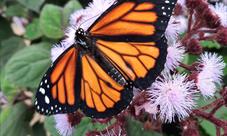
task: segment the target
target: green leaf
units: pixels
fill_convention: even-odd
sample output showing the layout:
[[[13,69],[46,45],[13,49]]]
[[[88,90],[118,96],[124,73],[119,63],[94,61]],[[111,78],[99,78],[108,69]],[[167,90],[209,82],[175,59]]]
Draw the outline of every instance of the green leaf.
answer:
[[[28,10],[21,5],[19,4],[14,4],[16,5],[11,5],[8,7],[7,8],[5,13],[7,17],[11,17],[16,16],[26,17],[27,15]]]
[[[5,68],[6,70],[6,78],[13,83],[21,87],[27,87],[36,88],[44,73],[47,68],[50,64],[50,54],[49,50],[46,49],[41,46],[31,46],[24,48],[25,49],[19,51],[11,57],[11,58],[7,63]]]
[[[200,126],[205,130],[206,134],[209,134],[211,136],[215,136],[216,134],[216,129],[214,124],[206,120],[202,119],[200,123]]]
[[[41,12],[40,21],[40,26],[43,33],[43,34],[49,38],[58,39],[62,37],[64,33],[63,32],[63,23],[62,19],[63,19],[62,9],[59,7],[54,5],[48,4],[46,4],[42,10]]]
[[[25,43],[22,41],[24,40],[18,37],[11,37],[5,40],[1,41],[0,46],[0,58],[1,58],[0,63],[0,67],[2,70],[2,68],[11,56],[17,51],[25,47]]]
[[[26,29],[25,38],[32,40],[34,40],[41,37],[42,35],[42,31],[41,33],[39,21],[38,19],[34,19],[32,23],[27,26]]]
[[[70,16],[74,11],[82,8],[81,4],[78,2],[80,1],[72,0],[68,2],[64,7],[63,12],[63,16],[64,26],[67,26],[68,24],[69,18]]]
[[[220,49],[221,47],[221,46],[218,42],[214,41],[202,41],[199,43],[203,46],[201,47],[208,48],[213,49],[211,48],[216,49]]]
[[[13,100],[15,96],[15,93],[18,91],[15,85],[14,85],[6,79],[4,70],[5,69],[1,70],[0,77],[1,84],[0,85],[1,90],[7,98],[9,101]]]
[[[12,112],[12,107],[5,107],[7,108],[3,108],[3,109],[0,113],[0,125],[3,124],[10,114],[11,110]],[[0,134],[1,134],[1,133],[0,132]]]
[[[216,117],[220,119],[227,120],[227,108],[224,106],[220,108],[215,114]]]
[[[4,121],[0,123],[0,135],[3,136],[16,136],[14,135],[22,136],[31,135],[31,129],[29,125],[30,120],[34,112],[33,111],[33,110],[27,108],[25,105],[21,104],[16,104],[18,105],[13,106],[10,110],[9,114],[5,120],[4,118]]]
[[[161,136],[161,135],[160,133],[148,131],[144,130],[144,129],[141,123],[140,122],[135,120],[131,118],[127,118],[127,122],[126,127],[127,136]]]
[[[45,0],[16,0],[26,7],[31,10],[38,12],[39,10],[41,5],[42,5]]]
[[[0,37],[0,41],[1,41],[5,39],[6,39],[12,35],[13,35],[12,28],[11,30],[10,22],[1,16],[0,17],[1,26]]]

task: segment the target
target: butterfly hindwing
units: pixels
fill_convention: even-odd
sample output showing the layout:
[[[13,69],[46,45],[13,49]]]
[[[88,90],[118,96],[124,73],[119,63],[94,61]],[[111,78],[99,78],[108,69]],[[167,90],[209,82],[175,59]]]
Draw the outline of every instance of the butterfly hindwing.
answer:
[[[132,86],[129,82],[124,79],[122,79],[122,85],[116,81],[118,79],[113,79],[107,72],[106,70],[103,69],[104,63],[97,63],[94,58],[93,58],[88,55],[84,55],[82,58],[82,70],[81,91],[81,108],[84,113],[88,116],[96,118],[102,118],[109,117],[115,115],[119,113],[128,106],[131,101],[132,97],[133,97]],[[111,69],[107,70],[111,73]]]
[[[61,113],[71,113],[75,111],[79,106],[79,99],[78,95],[80,90],[76,91],[74,90],[77,88],[75,83],[77,78],[75,77],[80,78],[78,72],[79,68],[77,67],[78,59],[78,52],[76,48],[74,47],[70,47],[70,48],[66,50],[63,54],[62,53],[48,70],[42,79],[40,83],[40,85],[37,91],[36,96],[35,104],[37,111],[43,114],[48,115],[56,114]],[[75,93],[78,92],[78,94]]]
[[[141,88],[141,89],[145,89],[151,85],[151,84],[155,79],[161,71],[163,69],[166,58],[167,50],[166,52],[167,47],[166,40],[163,36],[161,39],[156,42],[112,42],[100,40],[97,41],[97,46],[100,52],[107,58],[108,58],[113,65],[118,68],[118,70],[125,74],[128,77],[133,81],[135,86]]]

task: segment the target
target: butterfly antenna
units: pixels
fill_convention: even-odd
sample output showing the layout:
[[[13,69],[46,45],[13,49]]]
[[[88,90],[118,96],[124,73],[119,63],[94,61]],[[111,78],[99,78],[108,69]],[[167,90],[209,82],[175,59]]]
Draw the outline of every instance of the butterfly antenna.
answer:
[[[94,19],[96,17],[100,16],[101,14],[102,13],[98,14],[92,17],[87,19],[83,22],[80,24],[78,28],[81,28],[82,25],[86,23],[92,19]]]

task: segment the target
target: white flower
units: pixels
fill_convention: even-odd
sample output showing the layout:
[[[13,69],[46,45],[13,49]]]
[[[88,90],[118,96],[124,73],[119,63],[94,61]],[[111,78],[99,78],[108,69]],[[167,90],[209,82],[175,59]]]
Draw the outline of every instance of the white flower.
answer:
[[[203,67],[198,67],[197,70],[200,71],[197,78],[197,84],[198,88],[201,92],[201,94],[205,97],[212,97],[214,94],[216,90],[216,84],[219,85],[221,85],[223,73],[223,69],[224,69],[226,65],[224,62],[222,57],[214,53],[213,54],[211,53],[205,52],[205,53],[201,55],[199,61],[198,61],[202,66]]]
[[[168,43],[172,43],[176,41],[177,41],[178,37],[179,39],[179,34],[180,34],[186,31],[187,27],[187,21],[185,17],[181,16],[171,16],[170,20],[169,21],[168,25],[165,32],[165,35],[168,41]]]
[[[179,0],[176,2],[182,6],[185,6],[186,4],[186,0]]]
[[[68,120],[68,118],[67,114],[56,114],[58,115],[54,115],[55,120],[56,124],[56,128],[61,136],[71,136],[73,131],[73,128]]]
[[[185,49],[181,44],[179,41],[178,43],[174,43],[168,46],[167,53],[166,61],[165,65],[165,69],[173,71],[176,67],[178,67],[180,63],[184,58],[185,54],[183,53],[185,53]]]
[[[75,38],[76,28],[73,26],[69,27],[65,30],[65,39],[61,41],[61,43],[64,47],[68,48],[69,47],[75,43]]]
[[[222,3],[216,3],[215,6],[210,6],[210,7],[219,17],[222,25],[226,27],[227,27],[227,6]]]
[[[56,44],[51,50],[51,61],[53,62],[63,53],[66,48],[61,45]]]
[[[79,9],[81,10],[76,10],[75,12],[70,15],[70,17],[69,22],[71,26],[73,26],[78,29],[83,22],[84,22],[86,18],[90,18],[88,16],[88,14],[85,9]],[[86,28],[85,25],[83,29],[86,30],[87,26]]]
[[[179,120],[180,120],[188,116],[190,112],[195,105],[196,93],[197,93],[195,85],[196,84],[192,81],[187,81],[187,77],[184,73],[184,75],[177,74],[171,75],[167,72],[163,72],[161,76],[158,77],[149,90],[151,98],[150,97],[151,103],[151,107],[159,107],[160,111],[160,117],[162,121],[167,122],[173,122],[175,117],[177,116]]]
[[[156,114],[158,112],[157,107],[153,107],[152,104],[152,102],[150,101],[147,102],[139,106],[134,105],[136,106],[134,106],[135,110],[135,115],[139,115],[143,109],[144,110],[148,113],[151,114]]]

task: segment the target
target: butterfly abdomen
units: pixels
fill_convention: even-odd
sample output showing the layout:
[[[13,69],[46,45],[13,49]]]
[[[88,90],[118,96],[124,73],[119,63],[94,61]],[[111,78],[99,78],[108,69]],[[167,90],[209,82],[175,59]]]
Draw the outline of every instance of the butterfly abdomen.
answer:
[[[127,84],[127,83],[125,79],[122,75],[117,69],[113,68],[109,71],[108,70],[108,74],[117,82],[121,85],[123,85]]]

